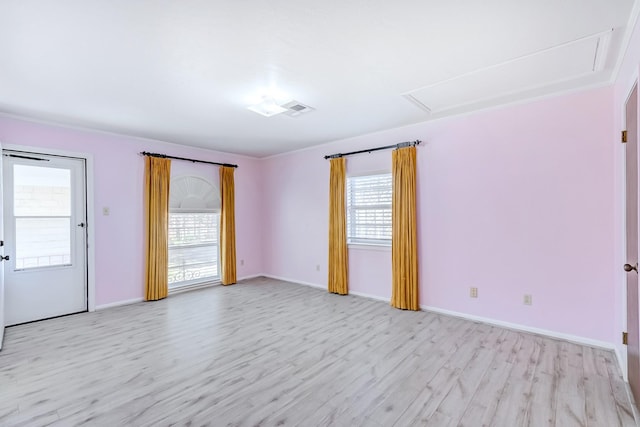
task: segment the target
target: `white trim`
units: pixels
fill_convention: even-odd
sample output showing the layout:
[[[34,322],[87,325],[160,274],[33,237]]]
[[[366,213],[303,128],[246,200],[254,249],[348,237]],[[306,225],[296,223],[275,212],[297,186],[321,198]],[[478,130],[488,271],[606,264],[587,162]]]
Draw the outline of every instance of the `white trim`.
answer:
[[[612,343],[569,334],[562,333],[528,326],[469,314],[428,306],[420,306],[421,310],[461,318],[468,320],[489,324],[511,329],[542,335],[567,341],[610,350],[615,350],[615,345]]]
[[[625,28],[625,32],[621,41],[619,50],[617,53],[617,59],[612,71],[610,81],[613,85],[617,80],[630,45],[632,36],[639,16],[640,16],[640,2],[634,2],[630,16]]]
[[[88,312],[95,311],[95,295],[96,291],[95,272],[96,265],[95,256],[95,213],[94,190],[94,162],[93,155],[85,154],[86,164],[86,198],[87,204],[86,208],[87,222],[87,261],[88,297]]]
[[[173,288],[169,287],[168,290],[168,296],[173,295],[194,290],[208,288],[216,286],[221,285],[221,281],[218,277],[217,279],[192,283],[179,286]]]
[[[139,297],[137,298],[129,299],[95,306],[94,311],[97,311],[115,307],[139,303],[144,301],[144,297]],[[169,293],[169,295],[176,294],[185,291],[193,290],[197,289],[202,288],[214,287],[222,284],[218,281],[216,282],[207,282],[203,286],[197,287],[185,287],[185,289],[175,290]],[[257,275],[246,276],[238,279],[238,281],[251,279],[261,277],[272,277],[261,274],[255,274]],[[281,280],[287,280],[274,277],[271,278]]]
[[[262,274],[258,276],[260,276],[264,277],[283,281],[302,285],[320,289],[326,289],[328,288],[324,285],[315,284],[315,283],[301,281],[273,275],[267,274]]]
[[[428,130],[419,128],[427,123],[431,124],[442,121],[462,118],[482,113],[494,111],[515,106],[526,105],[559,97],[577,94],[611,86],[611,81],[606,80],[585,84],[581,86],[568,88],[537,95],[531,95],[526,97],[468,109],[462,111],[452,112],[438,116],[427,118],[418,122],[365,133],[354,136],[329,141],[310,146],[274,154],[258,158],[260,160],[267,160],[305,152],[317,150],[334,151],[340,149],[334,147],[349,147],[353,150],[366,149],[366,144],[360,144],[361,140],[378,135],[383,135],[399,132],[400,136],[395,135],[394,139],[421,139],[425,145],[429,143],[429,138],[425,136]]]
[[[547,330],[528,326],[464,313],[428,306],[421,305],[420,310],[461,318],[468,320],[494,325],[502,327],[560,339],[567,341],[616,351],[616,347],[613,343]],[[268,274],[262,274],[262,276],[269,278],[322,289],[327,287],[308,282],[304,282],[287,278]],[[349,295],[367,298],[386,302],[390,302],[390,298],[382,297],[364,293],[349,291]]]
[[[628,383],[627,367],[625,363],[623,363],[622,355],[618,346],[614,346],[614,350],[617,361],[624,381]]]
[[[95,306],[95,311],[103,310],[106,309],[111,308],[128,305],[139,303],[144,301],[144,298],[140,297],[132,299],[126,300]]]
[[[265,275],[261,274],[254,274],[256,275],[251,275],[238,278],[237,279],[237,283],[239,282],[248,280],[261,277],[265,277]]]
[[[385,245],[387,244],[376,244],[354,243],[348,243],[347,245],[349,250],[356,250],[373,251],[377,251],[390,252],[392,248],[391,244]]]
[[[350,289],[349,294],[352,295],[375,300],[390,303],[390,298],[377,296],[375,295],[360,292],[352,291]]]
[[[12,144],[3,144],[2,150],[8,150],[30,152],[37,154],[54,155],[85,159],[86,190],[87,237],[87,311],[91,312],[96,310],[95,299],[95,229],[94,225],[95,221],[94,196],[94,166],[93,155],[89,153],[71,151],[32,146]]]
[[[368,176],[390,175],[393,173],[390,169],[382,169],[380,170],[362,171],[355,173],[347,173],[346,176],[348,178],[354,178]]]
[[[635,401],[635,398],[631,389],[630,385],[627,380],[625,380],[626,382],[625,386],[625,390],[627,394],[628,401],[630,402],[632,410],[634,420],[636,421],[636,426],[640,425],[640,414],[638,410],[638,407]]]
[[[43,125],[56,127],[74,131],[92,133],[131,139],[146,142],[157,144],[166,144],[178,147],[186,147],[207,153],[212,153],[226,155],[252,160],[258,160],[262,158],[249,155],[225,151],[218,149],[199,146],[141,136],[80,125],[76,125],[68,123],[52,120],[4,112],[0,112],[0,118],[4,118]]]
[[[314,283],[301,281],[279,276],[272,275],[268,274],[261,274],[259,276],[301,285],[323,290],[327,291],[327,286]],[[382,297],[370,294],[359,292],[349,290],[348,295],[351,295],[364,298],[380,301],[386,302],[390,302],[390,298]]]
[[[626,187],[627,183],[626,178],[626,150],[622,148],[625,146],[619,143],[618,137],[619,133],[616,131],[616,138],[614,142],[618,148],[620,159],[619,177],[622,187],[620,201],[621,205],[620,209],[619,218],[621,227],[619,231],[621,236],[619,249],[622,257],[618,265],[626,263],[627,245],[626,220]],[[635,67],[630,79],[626,84],[624,95],[620,109],[622,130],[627,128],[626,117],[626,106],[634,89],[638,84],[638,71]],[[615,331],[618,335],[627,330],[627,320],[628,316],[627,309],[627,290],[626,275],[622,274],[620,284],[619,282],[621,297],[621,308],[622,318],[614,321],[621,321],[620,328]],[[616,355],[623,379],[628,382],[628,365],[627,354],[622,354],[620,349],[616,344]],[[626,350],[626,346],[622,347]]]

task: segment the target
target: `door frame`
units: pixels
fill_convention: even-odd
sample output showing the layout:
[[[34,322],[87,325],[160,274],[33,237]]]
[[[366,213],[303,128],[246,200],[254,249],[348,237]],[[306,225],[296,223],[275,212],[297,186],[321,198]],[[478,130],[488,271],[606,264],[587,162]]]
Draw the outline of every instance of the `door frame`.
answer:
[[[621,306],[621,318],[615,320],[616,330],[613,346],[624,381],[628,383],[628,366],[626,345],[621,345],[621,335],[623,331],[627,331],[627,285],[626,274],[621,267],[626,263],[626,248],[627,242],[626,229],[626,152],[624,145],[620,140],[620,132],[627,128],[626,117],[626,106],[636,85],[638,86],[640,103],[640,66],[634,70],[623,90],[624,97],[616,107],[619,107],[620,129],[615,129],[614,143],[617,147],[617,162],[620,166],[617,176],[619,193],[618,205],[620,209],[617,216],[619,222],[618,232],[621,239],[617,247],[618,255],[614,267],[616,283],[621,296],[620,302]],[[640,141],[638,141],[638,151],[640,159]],[[637,167],[640,174],[640,160]],[[639,207],[639,224],[640,222],[640,205]],[[638,123],[640,124],[640,117]]]
[[[622,254],[624,263],[631,263],[635,260],[628,258],[628,220],[627,216],[628,200],[628,193],[627,186],[628,180],[627,171],[627,167],[630,161],[635,165],[637,173],[640,173],[640,144],[638,138],[637,127],[640,123],[638,114],[640,103],[640,97],[638,81],[634,79],[627,93],[621,106],[622,124],[622,129],[628,129],[627,115],[628,107],[634,92],[636,93],[635,105],[636,115],[636,131],[634,144],[636,144],[636,159],[629,159],[626,144],[620,144],[626,149],[623,149],[622,164],[622,192],[621,196],[623,209],[622,210]],[[629,306],[628,302],[629,290],[629,275],[634,273],[622,273],[623,281],[623,288],[621,293],[622,307],[624,314],[622,320],[623,331],[629,331]],[[628,383],[628,394],[633,401],[633,394],[630,389],[631,385],[629,381],[629,346],[617,356],[623,356],[624,360],[619,360],[624,380]],[[639,232],[640,228],[640,214],[637,215],[636,222],[636,231]],[[640,181],[636,175],[636,192],[640,191]],[[636,236],[637,242],[636,253],[640,253],[638,245],[640,242],[640,234]],[[639,213],[640,204],[635,208]],[[640,194],[636,194],[636,198],[640,197]]]
[[[54,149],[32,146],[9,144],[3,144],[1,149],[5,150],[20,151],[27,153],[60,156],[77,158],[85,160],[86,211],[87,221],[87,256],[86,260],[87,264],[87,309],[89,313],[95,311],[95,220],[94,197],[94,166],[93,155],[88,153]]]

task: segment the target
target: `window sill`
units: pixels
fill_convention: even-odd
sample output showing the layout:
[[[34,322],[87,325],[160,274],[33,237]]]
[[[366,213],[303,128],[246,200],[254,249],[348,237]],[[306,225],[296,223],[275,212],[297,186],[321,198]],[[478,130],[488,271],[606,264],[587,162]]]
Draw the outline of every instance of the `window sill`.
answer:
[[[356,243],[348,243],[348,249],[351,250],[378,251],[389,252],[391,251],[391,245],[368,244]]]
[[[190,283],[178,286],[171,287],[167,290],[169,295],[203,288],[221,284],[221,283],[219,278],[214,278],[211,280],[204,281],[202,282]]]

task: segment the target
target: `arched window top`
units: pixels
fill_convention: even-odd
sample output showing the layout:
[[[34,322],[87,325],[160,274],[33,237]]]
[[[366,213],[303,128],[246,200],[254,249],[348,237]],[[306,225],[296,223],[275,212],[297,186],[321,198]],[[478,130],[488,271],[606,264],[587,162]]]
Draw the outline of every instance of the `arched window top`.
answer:
[[[194,176],[181,176],[171,180],[169,203],[170,210],[175,211],[199,211],[210,210],[212,211],[220,209],[220,198],[219,191],[216,187],[206,180],[202,178]]]

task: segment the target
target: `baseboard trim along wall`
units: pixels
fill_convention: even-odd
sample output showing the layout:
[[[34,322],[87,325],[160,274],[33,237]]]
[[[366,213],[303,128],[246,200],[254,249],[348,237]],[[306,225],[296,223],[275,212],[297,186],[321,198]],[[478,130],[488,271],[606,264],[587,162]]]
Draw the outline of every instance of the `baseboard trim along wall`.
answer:
[[[626,363],[626,359],[623,359],[622,355],[619,350],[619,349],[616,345],[614,351],[619,364],[622,376],[624,380],[624,381],[628,382],[628,371]],[[636,419],[640,419],[640,418],[636,418]]]
[[[508,322],[498,320],[439,308],[430,306],[420,306],[421,310],[461,318],[468,320],[502,327],[564,340],[571,342],[614,351],[619,365],[621,360],[614,344],[609,342],[601,341],[569,334]],[[326,285],[320,285],[312,283],[299,281],[288,278],[264,274],[265,277],[322,289],[326,289]],[[358,292],[350,291],[348,294],[386,302],[390,302],[390,298],[381,297]]]
[[[327,289],[326,285],[322,285],[309,282],[300,281],[278,276],[267,274],[262,274],[261,277],[271,278],[272,279],[279,280],[292,283],[311,287],[325,290]]]
[[[543,329],[528,326],[474,315],[428,306],[419,306],[422,310],[450,316],[462,318],[468,320],[489,324],[502,327],[536,334],[580,344],[601,348],[609,350],[613,350],[617,357],[613,343],[598,340],[594,340],[589,338]]]
[[[99,305],[96,306],[95,309],[97,311],[110,308],[127,305],[138,303],[144,301],[144,298],[140,297],[138,298],[137,298],[126,300],[110,303]]]
[[[95,311],[116,307],[138,303],[144,301],[143,297],[119,301],[95,306]],[[178,289],[171,292],[170,290],[169,294],[176,294],[182,292],[201,288],[211,286],[215,286],[221,284],[218,282],[208,282],[204,284],[200,284],[193,286],[188,286],[183,289]],[[244,277],[237,279],[238,282],[255,278],[260,277],[268,277],[262,274],[253,275]]]
[[[254,274],[256,275],[252,275],[241,277],[242,278],[237,278],[237,282],[245,281],[248,280],[260,277],[266,277],[265,275],[261,274]]]
[[[622,359],[616,346],[612,343],[549,330],[532,327],[528,326],[465,313],[448,310],[430,306],[420,306],[421,310],[449,316],[457,317],[476,322],[484,323],[520,331],[527,332],[576,343],[609,350],[613,350],[621,370],[624,374],[626,371],[626,367],[622,366]],[[279,276],[267,274],[258,274],[239,278],[238,282],[260,277],[265,277],[310,287],[326,290],[326,285],[322,285],[314,283],[301,281]],[[96,310],[100,310],[125,305],[134,304],[143,301],[142,297],[133,299],[96,306]],[[386,302],[390,302],[390,298],[382,297],[359,292],[350,291],[350,295]]]

